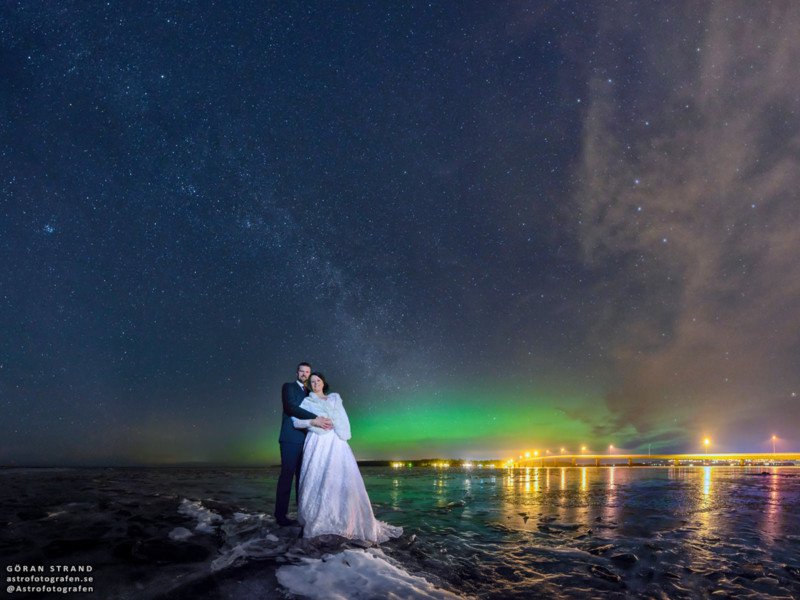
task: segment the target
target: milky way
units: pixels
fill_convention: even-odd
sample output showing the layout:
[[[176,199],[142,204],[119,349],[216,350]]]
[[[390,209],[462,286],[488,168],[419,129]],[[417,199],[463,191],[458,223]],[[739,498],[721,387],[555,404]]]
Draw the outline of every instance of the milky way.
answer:
[[[357,5],[348,8],[250,3],[179,7],[155,2],[97,5],[25,2],[0,8],[0,325],[1,464],[272,463],[278,455],[279,390],[301,359],[326,373],[350,412],[358,458],[445,456],[496,457],[524,448],[560,446],[695,451],[702,436],[711,436],[717,449],[767,451],[775,434],[785,449],[800,447],[800,198],[800,41],[800,9],[792,3],[560,3]]]

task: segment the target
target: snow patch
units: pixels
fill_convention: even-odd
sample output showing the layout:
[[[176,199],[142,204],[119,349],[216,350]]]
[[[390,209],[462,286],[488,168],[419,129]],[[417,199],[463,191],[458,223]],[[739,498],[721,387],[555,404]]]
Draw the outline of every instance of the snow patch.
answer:
[[[316,599],[349,600],[368,600],[376,598],[399,599],[413,598],[417,599],[457,599],[462,597],[450,592],[437,588],[425,579],[411,574],[389,562],[388,558],[381,550],[372,548],[365,550],[349,549],[337,554],[327,554],[320,559],[302,558],[303,564],[281,566],[276,573],[277,579],[290,593]]]

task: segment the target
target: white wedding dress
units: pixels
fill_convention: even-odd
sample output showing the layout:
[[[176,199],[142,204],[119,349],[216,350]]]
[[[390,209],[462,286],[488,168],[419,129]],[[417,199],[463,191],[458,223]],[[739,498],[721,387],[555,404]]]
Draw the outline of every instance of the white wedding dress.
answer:
[[[332,393],[323,399],[312,392],[299,406],[319,416],[327,416],[333,421],[334,430],[326,430],[309,425],[311,421],[292,418],[295,428],[309,428],[304,447],[301,473],[299,483],[298,518],[304,526],[303,537],[310,538],[325,534],[334,534],[348,538],[380,543],[401,535],[403,530],[376,519],[354,455],[347,441],[351,437],[349,420],[338,394]]]

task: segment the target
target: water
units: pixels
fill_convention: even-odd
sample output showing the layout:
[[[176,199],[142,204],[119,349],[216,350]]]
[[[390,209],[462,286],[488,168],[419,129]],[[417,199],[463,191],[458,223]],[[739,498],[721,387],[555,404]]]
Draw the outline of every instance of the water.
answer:
[[[530,597],[535,596],[569,598],[629,596],[680,598],[706,597],[717,591],[739,597],[752,593],[760,597],[800,597],[800,471],[792,468],[758,469],[708,467],[678,468],[541,468],[491,474],[482,472],[416,471],[376,477],[381,483],[373,485],[382,508],[400,512],[418,533],[418,567],[440,574],[463,591],[486,598]],[[398,522],[395,511],[388,520]]]
[[[433,597],[435,588],[471,598],[706,598],[717,597],[800,598],[800,469],[703,467],[669,468],[547,468],[516,470],[361,468],[377,517],[405,528],[403,537],[370,551],[340,539],[298,540],[295,531],[276,528],[271,516],[277,470],[269,469],[9,469],[0,471],[0,564],[14,564],[91,564],[94,568],[96,593],[109,598],[286,598],[293,570],[346,587],[343,597],[378,597],[393,586],[405,586],[400,594]],[[335,585],[302,592],[326,598]],[[356,584],[360,572],[375,588]],[[318,560],[331,552],[340,559]]]

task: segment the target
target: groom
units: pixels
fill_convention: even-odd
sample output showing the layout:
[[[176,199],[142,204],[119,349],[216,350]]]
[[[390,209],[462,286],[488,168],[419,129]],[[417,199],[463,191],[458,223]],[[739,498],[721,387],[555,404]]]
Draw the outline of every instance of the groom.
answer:
[[[306,387],[311,371],[311,367],[307,362],[302,362],[297,366],[296,381],[283,384],[282,391],[283,417],[279,440],[281,455],[281,471],[278,482],[274,515],[278,524],[282,526],[299,524],[296,520],[288,519],[287,515],[293,478],[295,481],[296,500],[299,496],[299,482],[304,442],[307,430],[294,428],[291,416],[301,419],[311,419],[311,425],[332,430],[333,424],[328,417],[320,417],[300,407],[301,402],[309,394]]]

